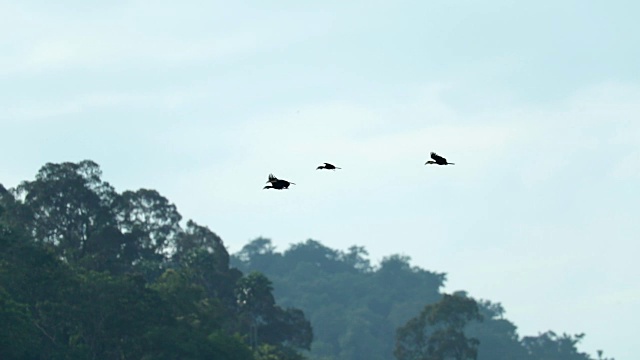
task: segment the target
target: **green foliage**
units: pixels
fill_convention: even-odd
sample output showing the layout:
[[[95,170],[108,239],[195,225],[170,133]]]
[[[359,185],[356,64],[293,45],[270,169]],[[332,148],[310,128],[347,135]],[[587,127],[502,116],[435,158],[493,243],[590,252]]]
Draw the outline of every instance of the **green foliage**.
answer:
[[[143,189],[118,193],[103,179],[98,165],[91,161],[44,165],[32,181],[24,181],[16,189],[0,189],[0,359],[143,359],[304,360],[301,350],[312,360],[387,360],[393,358],[394,336],[398,327],[400,357],[420,348],[424,358],[476,358],[482,360],[592,360],[576,348],[583,336],[556,335],[553,331],[520,339],[515,325],[508,321],[500,304],[473,300],[462,293],[452,296],[439,293],[447,276],[411,266],[409,257],[393,254],[372,267],[365,248],[354,246],[345,251],[331,249],[312,239],[292,246],[284,252],[277,252],[269,239],[259,238],[247,245],[236,255],[230,256],[221,240],[213,231],[190,220],[181,226],[182,218],[175,206],[155,190]]]
[[[241,310],[251,314],[254,316],[266,316],[272,309],[275,305],[275,301],[272,293],[273,289],[271,281],[261,273],[257,272],[253,272],[239,280],[236,286],[236,292],[237,300]]]
[[[181,217],[175,205],[171,204],[167,199],[154,190],[141,189],[136,191],[125,191],[116,198],[113,206],[119,229],[125,234],[136,234],[140,254],[145,258],[151,259],[161,257],[168,248],[175,247],[175,240],[181,230],[179,224]]]
[[[5,359],[25,359],[30,358],[30,350],[34,345],[32,340],[37,335],[32,324],[32,319],[26,305],[14,301],[6,290],[0,287],[0,325],[0,354],[0,358]]]
[[[283,253],[276,252],[269,239],[260,238],[251,242],[231,258],[231,263],[244,272],[260,271],[273,280],[275,296],[281,304],[302,309],[309,317],[313,326],[313,342],[310,355],[313,359],[364,360],[389,359],[393,357],[393,340],[395,329],[420,310],[426,302],[435,302],[440,298],[439,291],[445,280],[445,275],[430,272],[411,266],[407,257],[393,256],[384,259],[378,268],[371,267],[365,248],[355,246],[344,252],[330,249],[313,240],[294,245]]]
[[[425,306],[419,316],[408,321],[406,325],[398,329],[396,342],[395,357],[400,360],[443,360],[452,359],[459,360],[476,359],[479,342],[476,338],[467,338],[464,332],[464,328],[469,322],[482,320],[477,304],[474,300],[465,296],[444,294],[439,302]]]
[[[516,326],[508,320],[503,317],[505,311],[500,304],[490,302],[485,300],[477,301],[479,312],[483,319],[483,322],[469,322],[465,328],[465,334],[470,337],[478,339],[480,345],[478,349],[478,360],[503,360],[524,359],[528,358],[526,351],[520,342]]]
[[[305,360],[305,357],[299,353],[293,351],[289,348],[278,347],[273,345],[263,344],[257,348],[254,354],[255,360]]]
[[[455,308],[455,300],[442,303],[443,295],[439,292],[446,279],[445,275],[424,270],[410,265],[408,256],[394,255],[385,258],[376,266],[370,265],[365,248],[353,246],[344,252],[328,248],[313,240],[293,245],[284,252],[278,252],[268,238],[257,238],[231,257],[231,263],[245,272],[260,271],[273,281],[275,299],[281,304],[302,309],[309,317],[313,326],[314,340],[308,355],[312,360],[393,359],[395,331],[420,314],[426,305],[433,305],[432,321],[437,322],[438,326],[428,326],[432,331],[441,327],[440,332],[432,340],[432,348],[441,347],[440,357],[459,346],[461,356],[473,357],[475,352],[478,360],[540,360],[541,348],[549,350],[558,359],[574,360],[573,354],[577,342],[572,345],[561,337],[550,337],[548,343],[532,342],[518,335],[516,326],[504,317],[504,310],[500,304],[487,301],[475,301],[476,309],[465,315],[464,307]],[[473,301],[463,291],[453,295],[463,298],[470,305]],[[415,344],[406,336],[406,346],[420,346]],[[428,324],[426,316],[423,323],[426,329]],[[425,331],[423,339],[431,333]],[[483,321],[473,320],[482,317]]]
[[[270,280],[262,274],[257,272],[253,272],[238,281],[236,289],[237,302],[239,306],[241,317],[250,334],[251,343],[255,348],[261,342],[273,345],[291,345],[298,348],[309,349],[313,336],[310,323],[306,320],[302,311],[295,309],[283,309],[277,305],[272,294],[272,285]]]
[[[310,323],[299,309],[281,309],[275,302],[270,281],[262,275],[243,276],[240,270],[229,268],[229,255],[220,238],[207,228],[188,220],[184,229],[180,224],[181,216],[174,205],[156,191],[144,189],[119,193],[102,180],[99,166],[89,160],[78,163],[46,164],[32,181],[24,181],[15,189],[6,189],[0,185],[0,350],[1,359],[211,359],[230,360],[254,360],[254,354],[248,340],[251,334],[246,324],[248,313],[263,315],[266,321],[260,324],[264,336],[252,345],[259,347],[269,344],[276,350],[265,353],[280,359],[299,359],[298,348],[308,348],[312,339]],[[237,296],[244,289],[249,307],[241,306]]]
[[[46,164],[38,173],[34,181],[25,181],[20,184],[15,192],[23,202],[27,230],[33,234],[34,240],[50,244],[60,257],[72,261],[76,260],[84,256],[88,239],[99,229],[110,225],[114,225],[110,207],[116,195],[112,187],[108,183],[100,181],[101,171],[96,163],[89,161],[83,161],[79,163]]]
[[[217,332],[209,335],[208,340],[217,348],[219,353],[217,357],[213,357],[210,359],[229,360],[256,360],[251,350],[247,346],[243,339],[237,334],[230,336],[222,332]]]
[[[585,353],[578,352],[576,345],[583,339],[584,334],[578,334],[574,336],[564,334],[560,336],[550,330],[537,336],[530,336],[523,338],[522,342],[529,355],[531,360],[590,360],[590,357]]]

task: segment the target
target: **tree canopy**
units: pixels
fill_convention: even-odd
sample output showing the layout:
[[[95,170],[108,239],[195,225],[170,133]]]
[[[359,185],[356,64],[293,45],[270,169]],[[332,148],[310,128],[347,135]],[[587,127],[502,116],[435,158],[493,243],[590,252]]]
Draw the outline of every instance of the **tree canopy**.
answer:
[[[208,227],[183,218],[176,206],[154,189],[118,192],[103,178],[98,164],[88,161],[45,164],[33,178],[9,190],[0,184],[0,359],[128,359],[333,360],[446,360],[593,360],[591,356],[576,349],[584,335],[559,335],[552,331],[521,337],[499,303],[475,299],[463,292],[442,294],[447,275],[413,266],[408,255],[393,254],[372,265],[365,247],[352,246],[345,251],[333,249],[311,239],[279,252],[268,238],[258,238],[248,243],[237,254],[229,255],[222,239]],[[597,359],[604,360],[600,351]]]
[[[365,247],[353,246],[344,251],[328,248],[315,239],[295,244],[282,251],[278,252],[270,239],[256,238],[231,257],[231,264],[244,272],[261,271],[273,281],[275,299],[280,303],[301,309],[310,319],[315,334],[309,357],[315,360],[335,359],[340,360],[433,359],[530,360],[552,359],[577,360],[592,359],[589,355],[578,351],[577,347],[582,337],[567,335],[558,336],[551,332],[522,337],[518,334],[516,325],[504,318],[505,311],[499,303],[474,299],[463,292],[444,295],[441,291],[446,281],[446,274],[426,270],[412,265],[409,256],[396,254],[388,256],[377,264],[371,264]]]
[[[181,215],[174,204],[154,190],[144,189],[119,193],[103,179],[99,166],[90,160],[77,163],[46,164],[39,170],[34,180],[21,182],[14,190],[0,186],[0,359],[202,359],[254,360],[261,359],[303,359],[300,350],[309,349],[312,339],[311,326],[303,312],[295,308],[283,308],[274,301],[272,283],[263,275],[245,274],[229,266],[229,255],[221,239],[206,227],[189,220],[183,225]],[[259,330],[251,327],[254,313],[261,318]],[[246,307],[244,294],[250,294],[250,309]]]

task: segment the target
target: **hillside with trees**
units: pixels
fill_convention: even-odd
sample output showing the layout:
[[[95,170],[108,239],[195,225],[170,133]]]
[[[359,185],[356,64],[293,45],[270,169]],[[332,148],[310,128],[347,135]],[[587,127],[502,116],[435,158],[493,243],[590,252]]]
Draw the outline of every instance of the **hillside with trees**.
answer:
[[[274,301],[272,282],[260,273],[245,274],[229,266],[229,255],[221,239],[211,230],[192,221],[184,222],[176,207],[156,191],[145,189],[120,193],[102,179],[99,166],[89,160],[78,163],[46,164],[37,174],[35,180],[23,182],[14,189],[0,188],[0,359],[220,359],[232,360],[303,359],[298,350],[309,348],[313,337],[310,323],[299,309],[282,307]]]
[[[447,275],[412,266],[407,256],[391,255],[375,265],[370,262],[365,248],[354,246],[345,251],[331,249],[312,239],[278,253],[269,239],[257,238],[231,257],[220,238],[207,227],[182,218],[175,205],[153,189],[118,192],[103,178],[98,165],[89,160],[76,163],[45,164],[34,178],[8,190],[0,184],[0,359],[201,359],[232,360],[369,360],[412,359],[435,360],[458,359],[503,360],[589,360],[594,359],[576,348],[583,335],[559,335],[551,331],[533,336],[520,337],[514,324],[505,318],[501,304],[474,299],[466,293],[442,294]]]
[[[536,360],[589,360],[594,358],[578,350],[578,344],[585,334],[557,334],[551,331],[532,336],[519,336],[516,325],[504,317],[505,311],[501,305],[487,300],[477,300],[462,292],[449,295],[441,292],[446,280],[446,274],[430,271],[411,265],[409,257],[397,254],[386,257],[378,265],[371,264],[365,247],[353,246],[346,251],[331,249],[314,240],[294,244],[284,251],[277,252],[270,239],[259,238],[252,241],[231,257],[231,264],[244,272],[261,271],[272,280],[275,287],[274,293],[279,303],[301,309],[309,318],[314,330],[314,339],[309,357],[316,360],[386,360],[395,358],[399,360],[420,359]],[[455,305],[459,299],[465,299],[462,306]]]

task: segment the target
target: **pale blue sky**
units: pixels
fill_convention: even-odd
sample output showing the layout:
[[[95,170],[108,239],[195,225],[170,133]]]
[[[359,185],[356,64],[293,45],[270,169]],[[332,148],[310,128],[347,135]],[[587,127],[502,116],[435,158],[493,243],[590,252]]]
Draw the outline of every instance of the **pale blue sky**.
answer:
[[[640,270],[637,264],[640,205],[640,52],[638,44],[640,3],[631,1],[469,1],[347,1],[299,2],[117,1],[98,4],[81,1],[0,1],[0,181],[8,187],[32,178],[43,163],[92,159],[102,166],[105,178],[119,189],[155,188],[176,204],[183,215],[215,230],[233,252],[258,235],[270,237],[279,248],[311,238],[342,250],[354,244],[366,246],[375,261],[395,252],[410,255],[416,265],[448,274],[448,291],[467,289],[473,296],[501,302],[524,336],[548,330],[588,334],[580,348],[593,354],[598,347],[619,360],[634,358],[635,331],[640,314]],[[299,184],[284,192],[261,190],[270,172]],[[430,151],[437,151],[458,165],[447,167],[423,166]],[[338,172],[317,172],[314,168],[326,160],[344,168]]]

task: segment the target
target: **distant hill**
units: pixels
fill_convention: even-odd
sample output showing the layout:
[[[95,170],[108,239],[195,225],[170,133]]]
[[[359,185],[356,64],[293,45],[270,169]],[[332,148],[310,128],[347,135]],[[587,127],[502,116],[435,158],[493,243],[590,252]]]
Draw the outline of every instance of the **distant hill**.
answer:
[[[284,306],[290,306],[302,309],[310,320],[314,331],[314,339],[309,356],[315,360],[392,360],[397,329],[419,314],[426,305],[438,302],[442,297],[441,290],[446,280],[446,274],[430,271],[411,265],[409,257],[398,255],[388,256],[375,266],[370,263],[366,248],[354,246],[345,252],[329,248],[314,240],[292,245],[283,252],[276,251],[270,239],[258,238],[249,243],[239,252],[231,256],[231,264],[244,272],[261,271],[273,281],[277,301]],[[478,360],[590,360],[590,355],[577,351],[577,345],[583,335],[560,335],[550,332],[528,337],[520,337],[514,324],[504,318],[504,310],[500,304],[484,300],[477,300],[484,321],[471,323],[464,329],[468,336],[480,340]]]

